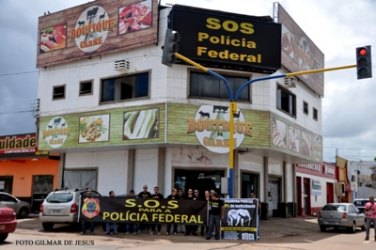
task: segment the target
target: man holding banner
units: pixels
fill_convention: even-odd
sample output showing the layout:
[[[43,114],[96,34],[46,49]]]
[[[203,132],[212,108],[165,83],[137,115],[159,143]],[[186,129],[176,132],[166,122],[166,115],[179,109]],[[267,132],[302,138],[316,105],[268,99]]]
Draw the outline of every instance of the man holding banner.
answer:
[[[213,231],[215,231],[215,239],[218,240],[220,239],[220,222],[223,217],[223,204],[224,204],[223,200],[221,200],[219,196],[216,192],[212,192],[209,201],[209,207],[208,205],[209,213],[209,228],[208,233],[206,239],[210,240],[213,235]]]

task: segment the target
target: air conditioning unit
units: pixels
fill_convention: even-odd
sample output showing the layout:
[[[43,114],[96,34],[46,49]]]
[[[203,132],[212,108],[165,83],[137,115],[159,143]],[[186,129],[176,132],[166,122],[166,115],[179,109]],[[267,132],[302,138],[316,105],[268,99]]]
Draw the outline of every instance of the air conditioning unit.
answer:
[[[125,70],[129,70],[130,65],[129,61],[123,60],[118,60],[114,62],[114,69],[120,71]]]
[[[296,87],[297,79],[294,77],[288,77],[284,78],[284,86],[287,88],[294,88]]]

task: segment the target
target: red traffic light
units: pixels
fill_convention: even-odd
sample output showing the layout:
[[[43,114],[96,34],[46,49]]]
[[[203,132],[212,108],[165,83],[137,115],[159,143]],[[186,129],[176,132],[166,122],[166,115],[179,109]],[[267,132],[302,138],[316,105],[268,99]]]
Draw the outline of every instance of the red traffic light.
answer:
[[[359,55],[364,56],[368,55],[367,54],[367,49],[366,48],[362,48],[358,51]]]
[[[371,46],[362,46],[364,47],[360,47],[356,48],[356,57],[357,75],[357,79],[361,79],[370,78],[372,77],[372,69],[371,50]]]

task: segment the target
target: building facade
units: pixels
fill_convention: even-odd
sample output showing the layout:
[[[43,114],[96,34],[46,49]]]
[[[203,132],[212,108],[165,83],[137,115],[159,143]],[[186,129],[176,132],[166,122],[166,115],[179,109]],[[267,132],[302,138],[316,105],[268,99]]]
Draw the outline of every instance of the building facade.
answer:
[[[48,194],[49,192],[58,187],[59,173],[59,156],[51,156],[48,152],[38,151],[37,146],[37,137],[35,133],[25,134],[4,136],[0,137],[0,192],[7,192],[17,197],[22,200],[30,202],[33,212],[39,211],[39,205]]]
[[[140,192],[144,183],[151,187],[158,185],[166,197],[173,187],[186,188],[214,189],[226,196],[228,188],[229,168],[228,144],[229,136],[229,98],[223,83],[198,69],[179,61],[171,67],[161,64],[162,50],[166,28],[176,29],[181,35],[179,52],[225,76],[234,92],[244,83],[252,79],[269,75],[278,69],[282,72],[323,67],[323,55],[279,5],[278,10],[281,25],[270,18],[262,18],[182,6],[167,7],[158,5],[157,0],[148,0],[136,3],[128,0],[107,1],[99,0],[39,18],[39,33],[37,64],[39,68],[38,95],[41,101],[38,125],[40,149],[62,153],[60,186],[79,187],[91,187],[104,194],[113,189],[118,194],[125,194],[131,189]],[[233,186],[234,197],[249,197],[251,191],[256,191],[264,207],[264,216],[279,216],[285,214],[285,204],[296,204],[295,189],[295,165],[299,163],[322,162],[321,99],[323,95],[323,76],[295,78],[293,89],[287,88],[284,79],[268,80],[246,86],[237,99],[238,112],[234,113],[235,139]],[[275,33],[276,41],[266,42],[271,31]],[[281,56],[282,67],[274,61]],[[195,20],[195,26],[185,20]],[[268,55],[270,48],[277,52]]]
[[[323,163],[325,164],[299,164],[296,168],[296,178],[297,210],[297,215],[304,216],[316,216],[318,212],[325,204],[338,201],[336,188],[337,188],[337,173],[335,164]]]

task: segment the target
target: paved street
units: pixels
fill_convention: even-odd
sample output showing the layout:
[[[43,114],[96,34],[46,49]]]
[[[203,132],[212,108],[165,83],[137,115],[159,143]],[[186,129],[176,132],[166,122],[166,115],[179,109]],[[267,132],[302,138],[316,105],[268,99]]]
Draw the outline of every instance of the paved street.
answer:
[[[274,218],[266,221],[261,221],[261,240],[256,242],[235,241],[223,240],[216,241],[197,236],[186,236],[179,234],[175,236],[157,235],[151,235],[144,233],[135,236],[120,234],[116,236],[104,236],[101,226],[96,228],[96,235],[80,235],[78,228],[62,226],[58,227],[51,232],[43,232],[38,219],[26,219],[20,220],[16,233],[10,235],[5,243],[1,245],[1,249],[65,249],[69,246],[69,249],[129,249],[146,250],[150,249],[155,250],[191,250],[234,249],[238,250],[253,249],[304,249],[308,250],[327,249],[333,250],[338,249],[375,249],[376,245],[375,241],[364,242],[364,237],[365,233],[361,231],[353,234],[341,230],[334,232],[329,232],[321,233],[314,218],[305,219],[301,218],[292,218],[286,219],[278,218]]]

